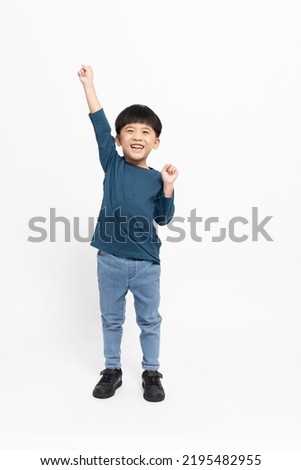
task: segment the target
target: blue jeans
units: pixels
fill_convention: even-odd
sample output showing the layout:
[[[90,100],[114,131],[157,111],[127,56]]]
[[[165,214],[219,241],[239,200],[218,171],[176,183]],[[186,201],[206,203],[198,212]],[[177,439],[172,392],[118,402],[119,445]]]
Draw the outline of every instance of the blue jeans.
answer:
[[[143,355],[142,366],[144,370],[159,370],[160,327],[162,319],[158,311],[160,299],[160,265],[150,261],[122,258],[102,251],[97,253],[97,268],[100,304],[104,345],[105,367],[110,368],[121,368],[121,342],[125,317],[126,293],[131,291],[134,297],[134,304],[137,323],[141,331],[140,336],[140,342]]]

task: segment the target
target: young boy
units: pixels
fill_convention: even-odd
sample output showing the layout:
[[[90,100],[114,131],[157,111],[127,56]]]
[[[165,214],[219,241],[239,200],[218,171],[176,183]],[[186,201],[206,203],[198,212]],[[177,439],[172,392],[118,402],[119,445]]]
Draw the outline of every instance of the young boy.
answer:
[[[83,85],[98,145],[100,161],[105,174],[103,189],[103,200],[91,245],[97,249],[98,281],[104,346],[105,368],[101,373],[101,378],[93,390],[93,396],[97,398],[107,398],[114,395],[116,389],[122,385],[122,373],[120,360],[123,325],[125,318],[125,297],[129,290],[133,293],[137,324],[141,329],[140,342],[143,355],[142,364],[143,371],[142,376],[143,395],[146,400],[156,402],[164,400],[165,394],[161,381],[162,375],[159,371],[159,354],[161,317],[158,310],[160,298],[160,264],[159,251],[161,243],[154,224],[165,225],[170,221],[174,213],[174,182],[178,174],[177,169],[171,164],[166,164],[160,173],[147,165],[147,158],[152,149],[158,149],[162,126],[159,118],[151,109],[143,105],[130,106],[121,112],[115,121],[116,139],[111,135],[111,129],[96,94],[93,82],[93,71],[91,66],[82,65],[78,73],[79,78]],[[122,147],[124,157],[119,156],[114,143]]]

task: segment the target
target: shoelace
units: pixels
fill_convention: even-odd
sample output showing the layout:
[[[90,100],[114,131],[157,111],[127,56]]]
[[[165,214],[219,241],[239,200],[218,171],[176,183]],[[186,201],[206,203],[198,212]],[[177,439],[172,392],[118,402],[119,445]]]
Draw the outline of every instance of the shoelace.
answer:
[[[161,373],[157,372],[150,372],[145,378],[146,386],[149,387],[155,386],[157,387],[161,387],[160,378],[162,378],[163,377]]]
[[[115,374],[115,370],[109,371],[106,369],[102,371],[101,371],[100,375],[102,376],[102,382],[105,383],[110,383],[112,381]]]

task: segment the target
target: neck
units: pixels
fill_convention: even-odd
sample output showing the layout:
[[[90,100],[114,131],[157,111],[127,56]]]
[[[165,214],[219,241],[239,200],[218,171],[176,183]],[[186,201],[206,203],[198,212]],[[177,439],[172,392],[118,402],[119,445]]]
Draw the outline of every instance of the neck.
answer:
[[[140,161],[134,160],[131,159],[131,158],[124,156],[126,162],[131,164],[142,168],[149,169],[149,168],[147,164],[145,159]]]

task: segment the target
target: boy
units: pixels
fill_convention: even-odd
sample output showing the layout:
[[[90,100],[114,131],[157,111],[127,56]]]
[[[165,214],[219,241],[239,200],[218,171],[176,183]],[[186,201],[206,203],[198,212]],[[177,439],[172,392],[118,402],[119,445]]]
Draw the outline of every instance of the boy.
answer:
[[[78,73],[79,78],[83,85],[98,145],[100,161],[105,173],[103,189],[103,201],[91,245],[97,249],[98,281],[104,346],[105,368],[101,373],[101,378],[93,390],[93,396],[97,398],[107,398],[113,396],[117,388],[122,385],[122,374],[120,358],[120,350],[123,326],[125,318],[125,298],[129,289],[133,294],[137,323],[141,329],[140,342],[143,355],[142,364],[143,371],[142,376],[143,396],[147,401],[158,402],[164,400],[165,394],[161,381],[162,375],[159,371],[159,354],[161,317],[158,310],[160,297],[159,285],[160,277],[160,266],[159,251],[161,243],[153,222],[164,225],[170,221],[174,213],[174,182],[178,174],[177,169],[171,164],[166,164],[161,173],[147,166],[147,158],[152,149],[158,149],[162,126],[159,117],[147,106],[139,105],[130,106],[121,112],[115,121],[116,139],[111,135],[111,129],[96,94],[93,82],[93,71],[91,66],[82,65]],[[122,158],[117,152],[115,145],[122,147],[123,154]]]

